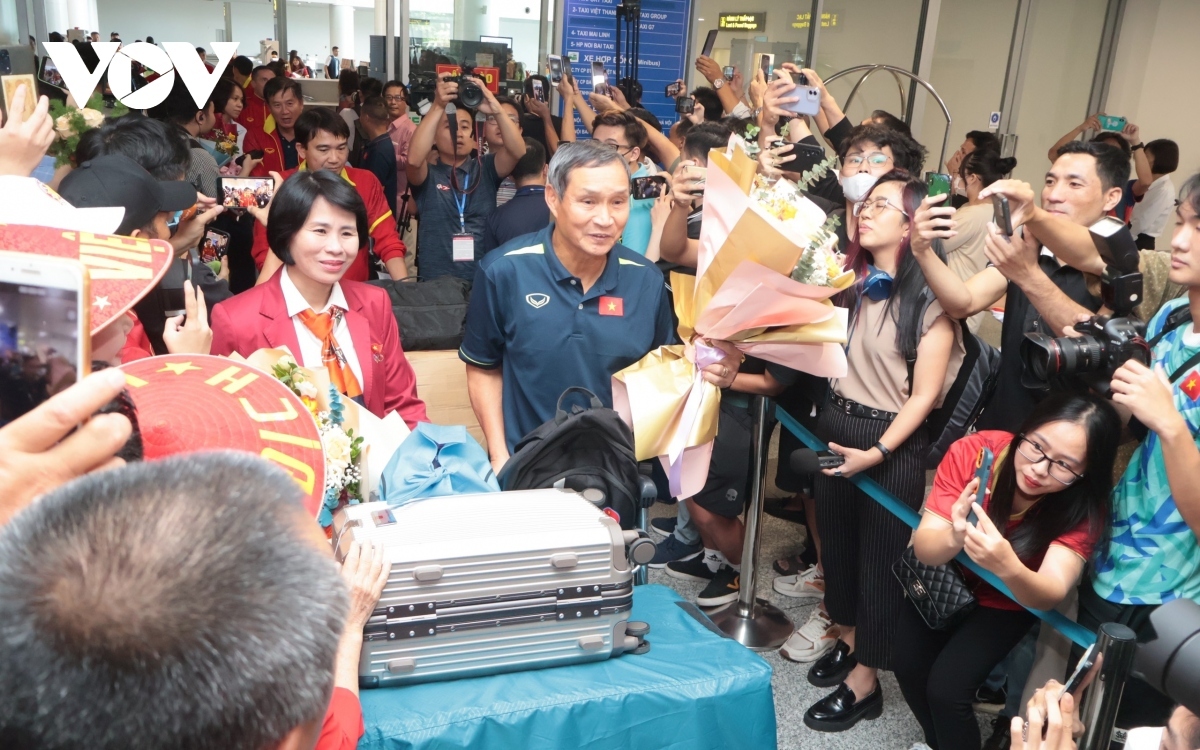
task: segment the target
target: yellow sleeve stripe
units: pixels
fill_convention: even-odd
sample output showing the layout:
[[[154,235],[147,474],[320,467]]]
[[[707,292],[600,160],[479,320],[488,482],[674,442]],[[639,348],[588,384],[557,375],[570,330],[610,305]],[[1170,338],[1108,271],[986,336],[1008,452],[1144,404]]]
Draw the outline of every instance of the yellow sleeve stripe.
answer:
[[[392,212],[389,210],[382,215],[371,225],[369,229],[369,233],[373,233],[375,229],[379,226],[379,224],[389,217],[392,217]]]

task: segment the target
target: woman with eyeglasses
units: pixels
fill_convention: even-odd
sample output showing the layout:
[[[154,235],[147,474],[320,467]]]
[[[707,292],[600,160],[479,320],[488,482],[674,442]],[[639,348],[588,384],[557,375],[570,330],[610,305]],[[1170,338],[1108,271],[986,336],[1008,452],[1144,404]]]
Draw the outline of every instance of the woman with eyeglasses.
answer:
[[[884,703],[877,670],[891,668],[895,624],[905,602],[890,569],[908,544],[910,528],[846,479],[863,473],[914,509],[920,508],[925,486],[924,458],[929,444],[923,422],[949,389],[964,355],[959,330],[928,291],[925,278],[910,250],[911,217],[927,193],[925,184],[904,170],[886,172],[856,206],[857,236],[848,248],[847,261],[861,280],[834,301],[849,308],[851,316],[847,376],[830,381],[830,398],[819,418],[818,433],[846,462],[817,476],[814,489],[825,579],[824,607],[841,634],[835,645],[812,665],[807,677],[814,686],[837,688],[806,711],[805,724],[818,731],[845,731],[861,720],[879,718]]]
[[[1040,403],[1016,435],[1001,431],[982,431],[953,443],[940,464],[913,542],[917,559],[929,565],[941,565],[961,552],[1004,582],[1018,600],[1014,602],[965,569],[963,574],[979,605],[950,629],[931,631],[914,607],[907,606],[900,612],[893,669],[905,698],[924,731],[926,744],[935,750],[973,750],[982,744],[972,705],[976,688],[1032,627],[1036,617],[1021,606],[1052,610],[1073,589],[1092,553],[1108,529],[1113,466],[1121,424],[1111,403],[1092,394],[1056,394]],[[983,503],[976,502],[980,481],[974,477],[981,448],[988,448],[995,456]]]

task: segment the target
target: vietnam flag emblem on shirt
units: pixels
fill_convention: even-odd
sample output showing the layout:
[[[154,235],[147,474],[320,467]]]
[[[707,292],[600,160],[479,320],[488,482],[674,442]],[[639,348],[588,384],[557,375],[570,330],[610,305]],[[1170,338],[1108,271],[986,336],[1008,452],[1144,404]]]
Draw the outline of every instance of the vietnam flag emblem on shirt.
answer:
[[[614,316],[623,317],[623,299],[618,297],[602,296],[599,299],[599,314],[602,316]]]
[[[1188,395],[1192,401],[1196,401],[1200,394],[1200,370],[1192,370],[1182,382],[1180,385],[1181,390]]]

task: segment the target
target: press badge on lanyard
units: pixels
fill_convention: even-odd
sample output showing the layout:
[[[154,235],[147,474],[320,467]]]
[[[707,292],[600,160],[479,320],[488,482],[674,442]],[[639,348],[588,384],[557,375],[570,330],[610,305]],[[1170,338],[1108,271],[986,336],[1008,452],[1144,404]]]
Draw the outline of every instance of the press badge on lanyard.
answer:
[[[452,193],[459,213],[460,223],[460,233],[452,236],[452,261],[457,262],[470,262],[475,260],[474,253],[474,236],[466,232],[465,223],[465,212],[469,195],[465,192],[469,186],[469,174],[463,177],[463,191],[461,195],[456,192]]]

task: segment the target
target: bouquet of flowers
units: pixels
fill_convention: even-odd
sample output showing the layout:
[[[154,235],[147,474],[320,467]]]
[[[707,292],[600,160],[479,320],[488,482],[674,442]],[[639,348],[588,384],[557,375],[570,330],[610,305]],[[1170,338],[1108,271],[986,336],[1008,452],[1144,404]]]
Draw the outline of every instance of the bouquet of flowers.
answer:
[[[101,111],[105,107],[102,92],[96,91],[83,108],[69,106],[57,101],[51,101],[49,112],[54,121],[54,125],[57,137],[48,150],[48,154],[55,156],[55,166],[59,167],[72,163],[73,158],[81,136],[88,131],[101,126],[106,118]],[[113,116],[118,117],[128,113],[128,108],[117,102],[113,110]]]
[[[362,490],[364,438],[346,425],[345,406],[340,393],[331,386],[326,387],[327,400],[320,400],[321,391],[309,372],[300,367],[291,356],[284,355],[271,367],[272,375],[297,395],[313,414],[317,422],[325,458],[325,493],[322,507],[317,520],[323,528],[331,528],[333,515],[340,507],[365,502]]]
[[[614,405],[634,431],[637,460],[660,456],[676,497],[692,496],[703,488],[716,431],[720,390],[700,378],[700,368],[721,358],[704,340],[727,340],[744,353],[822,377],[840,377],[846,372],[847,311],[834,306],[829,299],[854,282],[854,272],[843,270],[843,259],[836,246],[837,219],[829,217],[802,194],[800,186],[783,179],[770,184],[757,176],[757,165],[736,136],[727,150],[710,152],[696,277],[675,273],[671,277],[680,337],[687,346],[663,347],[613,377]],[[819,178],[830,165],[825,162],[804,175],[803,185]]]

